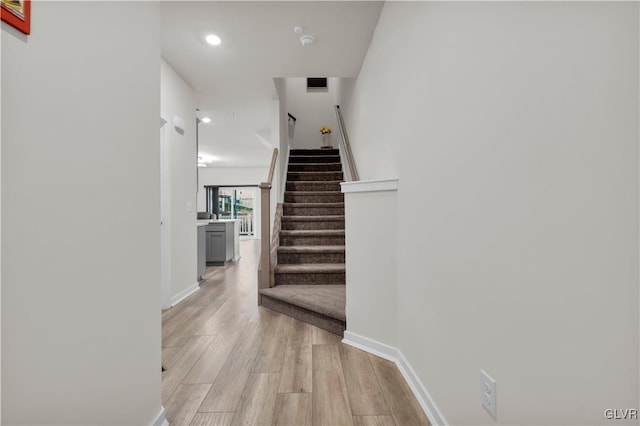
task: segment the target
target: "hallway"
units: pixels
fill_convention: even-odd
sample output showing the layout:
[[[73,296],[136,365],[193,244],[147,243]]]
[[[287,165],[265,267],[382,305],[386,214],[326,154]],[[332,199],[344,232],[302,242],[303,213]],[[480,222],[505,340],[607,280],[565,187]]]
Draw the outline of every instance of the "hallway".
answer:
[[[259,240],[240,241],[242,258],[223,267],[209,267],[200,290],[173,308],[164,312],[162,318],[162,359],[167,371],[163,373],[162,396],[167,418],[172,425],[352,425],[416,425],[429,423],[396,366],[390,362],[342,344],[339,337],[318,328],[257,306],[256,284]]]

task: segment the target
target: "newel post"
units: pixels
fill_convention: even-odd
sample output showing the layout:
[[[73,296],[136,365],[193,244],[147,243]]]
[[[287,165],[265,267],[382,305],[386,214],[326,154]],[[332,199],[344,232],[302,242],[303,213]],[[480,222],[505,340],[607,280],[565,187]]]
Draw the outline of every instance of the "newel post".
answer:
[[[264,182],[260,184],[261,200],[261,248],[258,273],[258,305],[261,305],[262,299],[261,300],[260,290],[264,288],[269,288],[270,284],[270,222],[270,209],[271,203],[270,198],[272,185],[268,182]]]

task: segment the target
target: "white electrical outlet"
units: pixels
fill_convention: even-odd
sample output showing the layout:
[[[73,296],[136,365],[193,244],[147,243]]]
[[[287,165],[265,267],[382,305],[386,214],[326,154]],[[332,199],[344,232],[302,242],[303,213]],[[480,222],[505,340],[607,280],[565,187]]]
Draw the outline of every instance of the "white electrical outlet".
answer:
[[[496,409],[496,384],[495,380],[488,375],[484,370],[480,370],[481,376],[481,403],[484,408],[497,420]]]

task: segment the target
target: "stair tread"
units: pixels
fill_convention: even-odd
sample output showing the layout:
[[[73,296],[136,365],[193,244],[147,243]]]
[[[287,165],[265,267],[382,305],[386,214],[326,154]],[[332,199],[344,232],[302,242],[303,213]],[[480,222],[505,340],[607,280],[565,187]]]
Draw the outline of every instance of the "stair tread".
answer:
[[[342,229],[337,230],[327,229],[323,229],[319,230],[280,230],[281,235],[290,236],[344,236],[346,232]]]
[[[296,202],[285,202],[282,206],[289,207],[340,207],[344,206],[344,202],[324,203],[316,203]]]
[[[292,286],[286,285],[282,285],[269,288],[261,289],[260,293],[265,296],[269,297],[339,320],[346,321],[345,309],[346,303],[346,290],[344,285],[316,285],[308,286],[296,285]]]
[[[292,165],[314,165],[318,166],[323,165],[321,166],[330,165],[334,165],[343,164],[339,161],[337,161],[332,163],[320,162],[316,163],[310,162],[304,162],[296,163],[295,161],[291,161],[287,164]],[[295,160],[295,159],[293,156],[292,158]]]
[[[320,263],[316,264],[310,263],[305,264],[280,264],[275,266],[275,273],[340,273],[346,271],[346,265],[343,263]]]
[[[337,174],[341,174],[344,172],[342,171],[288,171],[287,173],[291,174],[316,175],[324,175]],[[334,182],[337,180],[333,180],[311,181],[314,182]],[[337,181],[342,182],[342,179]],[[304,182],[302,181],[294,181],[297,182]]]
[[[285,196],[286,194],[297,195],[328,195],[335,196],[337,192],[338,193],[342,193],[340,191],[330,190],[313,191],[297,190],[289,190],[285,191]]]
[[[345,220],[345,215],[327,215],[305,216],[292,215],[284,216],[283,214],[282,219],[284,221],[301,221],[305,222],[324,221],[341,221]]]
[[[289,181],[286,183],[305,184],[313,184],[317,185],[328,184],[334,184],[339,183],[337,184],[344,182],[341,180],[334,180],[312,181],[314,180],[308,181],[301,180],[297,181],[292,181],[294,182]],[[312,172],[305,171],[301,172],[288,172],[291,173],[343,173],[341,172]]]
[[[290,162],[294,162],[293,159],[300,158],[337,158],[339,163],[339,154],[329,153],[324,154],[308,155],[300,154],[294,153],[296,154],[290,154],[289,158]]]
[[[345,245],[319,245],[315,246],[307,245],[302,245],[300,246],[280,246],[278,249],[279,252],[286,253],[340,253],[345,252]]]
[[[294,153],[298,153],[303,152],[305,155],[317,153],[319,155],[330,155],[331,153],[335,153],[335,155],[339,155],[339,148],[328,147],[326,148],[291,148],[291,155],[297,155]]]

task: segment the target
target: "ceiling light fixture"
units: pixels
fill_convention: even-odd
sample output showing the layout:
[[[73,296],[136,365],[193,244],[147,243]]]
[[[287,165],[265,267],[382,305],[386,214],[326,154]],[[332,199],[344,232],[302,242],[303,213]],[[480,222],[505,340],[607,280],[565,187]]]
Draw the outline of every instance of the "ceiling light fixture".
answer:
[[[197,159],[199,164],[210,164],[214,162],[221,161],[221,158],[217,156],[211,155],[202,154],[197,157]]]
[[[300,39],[300,41],[303,47],[310,47],[314,45],[315,43],[315,37],[311,35],[303,35]]]
[[[221,40],[220,37],[214,34],[210,34],[206,36],[205,39],[207,43],[213,46],[216,46],[221,44]]]
[[[200,120],[205,123],[207,124],[212,122],[210,121],[212,121],[210,117],[204,117]]]

